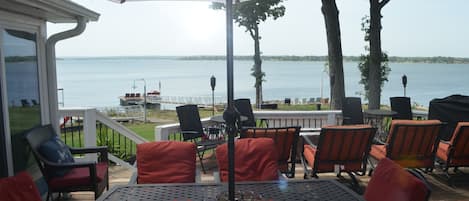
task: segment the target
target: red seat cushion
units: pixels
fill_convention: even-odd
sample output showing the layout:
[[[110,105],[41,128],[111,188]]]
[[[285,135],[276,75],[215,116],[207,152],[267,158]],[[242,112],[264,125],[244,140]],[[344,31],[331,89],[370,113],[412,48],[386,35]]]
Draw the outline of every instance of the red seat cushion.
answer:
[[[370,154],[372,157],[378,160],[380,160],[386,157],[386,146],[384,145],[372,145],[371,147]]]
[[[440,142],[438,147],[437,154],[436,152],[437,157],[444,161],[447,161],[448,157],[448,150],[450,145],[446,143]]]
[[[196,147],[194,143],[173,141],[161,141],[159,142],[153,142],[138,144],[137,147],[137,163],[138,175],[137,180],[139,184],[148,183],[191,183],[195,182],[196,162]]]
[[[278,180],[278,155],[276,151],[273,147],[275,146],[273,140],[269,138],[247,138],[243,139],[238,139],[235,144],[235,181],[261,181]],[[220,179],[224,182],[228,181],[228,154],[227,144],[224,144],[216,148],[216,153],[220,174]]]
[[[81,167],[79,168],[74,168],[68,173],[62,177],[55,177],[51,178],[48,183],[50,188],[54,191],[59,189],[63,189],[69,187],[75,186],[88,185],[93,184],[90,175],[90,169],[87,167]],[[108,162],[101,162],[96,164],[96,175],[98,183],[106,179],[108,172]]]
[[[0,178],[0,200],[5,201],[41,201],[41,197],[37,188],[33,181],[32,177],[26,172],[19,172],[16,176],[4,178]]]
[[[422,181],[411,174],[405,170],[400,166],[398,164],[387,158],[383,158],[379,163],[376,168],[369,182],[365,192],[364,196],[367,201],[421,201],[426,200],[428,195],[429,191],[426,186]]]

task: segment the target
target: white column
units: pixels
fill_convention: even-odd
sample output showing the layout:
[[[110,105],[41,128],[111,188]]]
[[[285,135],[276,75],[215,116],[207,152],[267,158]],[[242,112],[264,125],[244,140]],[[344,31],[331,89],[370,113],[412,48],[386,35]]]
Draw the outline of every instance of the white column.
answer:
[[[96,118],[96,109],[94,108],[88,108],[84,110],[83,121],[84,141],[85,147],[92,147],[96,146]],[[86,160],[96,160],[97,158],[97,154],[87,154],[85,157]]]

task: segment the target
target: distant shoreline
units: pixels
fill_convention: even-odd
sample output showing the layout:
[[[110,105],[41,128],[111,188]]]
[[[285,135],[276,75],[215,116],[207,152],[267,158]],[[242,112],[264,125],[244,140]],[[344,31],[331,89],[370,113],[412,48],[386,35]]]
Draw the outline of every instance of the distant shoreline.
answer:
[[[119,56],[97,57],[61,57],[56,59],[61,60],[69,60],[73,59],[78,60],[97,60],[101,59],[106,60],[111,59],[115,60],[118,59],[157,59],[180,60],[225,60],[226,56],[212,55],[202,55],[198,56]],[[444,57],[440,56],[430,57],[409,57],[389,56],[389,63],[432,63],[455,64],[469,64],[469,58],[453,57]],[[312,61],[323,62],[327,60],[327,56],[262,56],[263,61]],[[360,60],[360,56],[344,56],[343,59],[346,62],[357,62]],[[237,60],[252,60],[252,56],[235,56],[234,59]]]

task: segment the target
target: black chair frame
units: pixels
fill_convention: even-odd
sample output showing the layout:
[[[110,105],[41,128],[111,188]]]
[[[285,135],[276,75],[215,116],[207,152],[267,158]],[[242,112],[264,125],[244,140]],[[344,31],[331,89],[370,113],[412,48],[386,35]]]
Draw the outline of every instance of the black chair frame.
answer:
[[[79,191],[93,191],[95,195],[95,199],[97,199],[105,189],[109,189],[109,172],[106,173],[104,180],[99,183],[97,182],[96,161],[86,162],[62,163],[61,164],[50,161],[43,156],[38,150],[39,146],[44,142],[57,135],[51,125],[48,125],[36,127],[26,132],[25,138],[29,145],[44,177],[48,183],[53,177],[51,173],[62,169],[68,169],[85,167],[89,168],[89,173],[91,180],[90,185],[77,186],[54,189],[49,188],[47,196],[47,200],[52,197],[52,193],[59,193]],[[108,162],[108,148],[104,146],[100,147],[73,148],[69,147],[72,154],[80,154],[99,153],[98,162]]]

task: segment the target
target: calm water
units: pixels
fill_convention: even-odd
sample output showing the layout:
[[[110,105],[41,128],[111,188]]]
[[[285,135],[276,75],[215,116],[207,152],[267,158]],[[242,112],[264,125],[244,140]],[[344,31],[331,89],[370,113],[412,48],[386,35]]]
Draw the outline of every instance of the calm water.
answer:
[[[58,87],[64,89],[64,103],[65,107],[78,106],[92,106],[96,107],[119,106],[118,96],[131,91],[134,80],[144,78],[147,84],[147,90],[158,89],[158,83],[161,82],[161,91],[163,96],[211,96],[210,78],[213,74],[217,79],[217,84],[215,90],[215,96],[222,98],[226,97],[226,66],[225,61],[192,61],[165,59],[120,58],[122,59],[66,59],[57,61],[58,79]],[[383,89],[382,98],[382,104],[388,104],[390,96],[403,96],[403,90],[401,82],[401,75],[406,74],[408,78],[407,95],[411,97],[412,101],[427,106],[431,99],[445,97],[452,94],[469,94],[469,64],[411,64],[391,63],[390,66],[392,70]],[[263,85],[264,100],[282,100],[286,98],[309,98],[321,96],[321,79],[323,78],[324,97],[329,96],[328,75],[324,71],[324,62],[263,61],[263,69],[266,73],[266,81]],[[254,102],[255,92],[253,85],[254,79],[250,74],[253,61],[235,61],[234,70],[235,98],[250,97]],[[358,84],[360,77],[356,62],[344,63],[346,96],[357,96],[363,89],[362,85]],[[138,87],[134,92],[143,92],[143,82],[136,81]],[[63,97],[60,92],[59,98]]]

